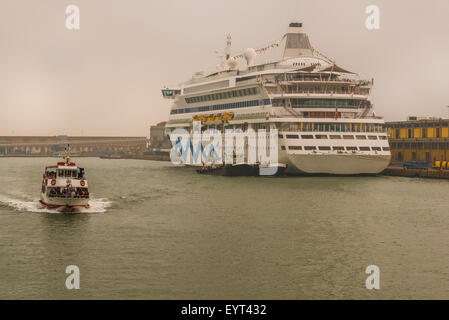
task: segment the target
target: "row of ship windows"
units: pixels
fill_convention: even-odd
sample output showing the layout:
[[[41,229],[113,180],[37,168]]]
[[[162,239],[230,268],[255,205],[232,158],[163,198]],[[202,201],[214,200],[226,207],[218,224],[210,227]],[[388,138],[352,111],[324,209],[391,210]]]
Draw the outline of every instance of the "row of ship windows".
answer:
[[[290,99],[291,104],[293,108],[359,108],[368,102],[358,99]]]
[[[306,63],[304,62],[295,62],[291,64],[294,66],[306,66]],[[313,65],[316,66],[321,66],[321,63],[312,63],[308,65],[311,66]]]
[[[309,151],[313,150],[317,150],[317,148],[321,151],[332,151],[330,150],[337,151],[372,151],[390,151],[390,147],[372,147],[360,146],[362,147],[350,146],[346,147],[340,146],[332,146],[334,147],[326,146],[304,146],[304,150]],[[288,146],[289,151],[290,150],[303,150],[303,146]],[[285,146],[281,146],[282,151],[283,150],[287,150]]]
[[[352,140],[356,139],[361,140],[378,140],[378,136],[374,136],[370,135],[369,136],[361,135],[342,135],[344,136],[338,135],[326,135],[301,135],[302,140],[303,139],[334,139],[342,139]],[[299,139],[299,135],[295,134],[286,134],[285,137],[288,139]],[[387,140],[387,136],[379,136],[380,141],[381,140]],[[284,134],[279,134],[279,138],[283,138]]]
[[[208,106],[194,107],[190,108],[176,109],[171,110],[170,114],[179,114],[197,112],[213,111],[220,110],[233,109],[237,108],[252,107],[263,105],[268,105],[271,103],[270,99],[264,99],[262,100],[254,100],[238,102],[233,103],[221,104],[214,105]]]
[[[326,132],[346,133],[355,132],[365,132],[367,133],[372,132],[385,133],[385,128],[380,124],[364,123],[366,124],[356,123],[309,123],[297,123],[283,124],[283,130],[286,131]]]
[[[185,99],[188,104],[201,102],[210,101],[240,97],[252,95],[254,95],[258,93],[258,88],[254,87],[255,88],[249,88],[218,93],[205,95],[186,98]]]
[[[351,86],[351,88],[348,83],[347,85],[295,85],[281,86],[284,88],[288,91],[295,91],[316,92],[328,92],[326,91],[335,92],[349,92],[349,90],[353,90],[350,92],[353,92],[355,88]]]

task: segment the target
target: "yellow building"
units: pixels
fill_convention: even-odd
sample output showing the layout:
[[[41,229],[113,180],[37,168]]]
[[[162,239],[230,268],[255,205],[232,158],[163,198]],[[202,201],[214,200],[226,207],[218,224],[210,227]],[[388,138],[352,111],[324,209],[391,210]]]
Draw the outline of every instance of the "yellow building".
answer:
[[[425,119],[421,120],[414,120],[391,122],[387,122],[386,126],[388,130],[390,147],[392,156],[392,162],[421,161],[425,161],[431,164],[437,161],[445,161],[449,160],[449,119]],[[417,117],[409,117],[412,119]]]

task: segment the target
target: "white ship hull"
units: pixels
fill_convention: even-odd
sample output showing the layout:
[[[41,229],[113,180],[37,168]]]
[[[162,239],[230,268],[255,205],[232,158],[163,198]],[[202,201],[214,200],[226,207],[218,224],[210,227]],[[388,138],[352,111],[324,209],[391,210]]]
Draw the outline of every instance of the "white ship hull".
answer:
[[[349,154],[328,155],[318,154],[307,154],[303,155],[297,154],[288,154],[286,161],[288,165],[286,173],[291,174],[308,174],[315,175],[319,174],[340,175],[347,175],[378,174],[384,170],[388,165],[390,161],[390,155],[371,155]]]

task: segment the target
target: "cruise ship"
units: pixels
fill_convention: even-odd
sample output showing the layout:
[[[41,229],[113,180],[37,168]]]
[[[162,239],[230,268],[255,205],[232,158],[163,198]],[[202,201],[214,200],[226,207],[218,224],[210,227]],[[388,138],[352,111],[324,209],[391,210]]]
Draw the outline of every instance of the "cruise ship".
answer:
[[[369,95],[375,81],[361,79],[357,74],[337,65],[334,61],[313,48],[301,23],[291,23],[280,41],[262,49],[247,48],[240,54],[231,56],[231,39],[229,35],[221,62],[211,73],[196,73],[192,78],[176,87],[163,87],[162,92],[163,97],[171,100],[170,116],[166,125],[166,134],[169,135],[175,128],[183,128],[192,134],[195,121],[201,121],[201,130],[216,129],[222,131],[226,129],[257,130],[264,129],[268,132],[276,129],[278,133],[278,163],[286,165],[287,174],[310,174],[351,175],[378,174],[389,165],[391,155],[383,118],[375,115]],[[256,63],[259,54],[273,47],[278,49],[280,56],[269,61]]]

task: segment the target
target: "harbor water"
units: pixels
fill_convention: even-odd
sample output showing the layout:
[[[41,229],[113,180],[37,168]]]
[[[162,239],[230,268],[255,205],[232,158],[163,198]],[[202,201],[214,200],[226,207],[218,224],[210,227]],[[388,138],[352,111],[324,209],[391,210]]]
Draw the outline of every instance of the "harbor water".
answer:
[[[175,167],[169,162],[83,158],[73,159],[86,170],[91,196],[91,207],[79,214],[64,214],[41,208],[38,202],[44,166],[57,162],[56,158],[1,158],[0,166],[0,299],[304,299],[449,299],[449,181],[428,179],[380,176],[372,177],[224,177],[199,175],[193,170]],[[65,286],[67,265],[77,265],[80,270],[80,290],[68,290]],[[365,285],[367,275],[364,270],[370,265],[377,265],[380,271],[380,290],[368,290]]]

